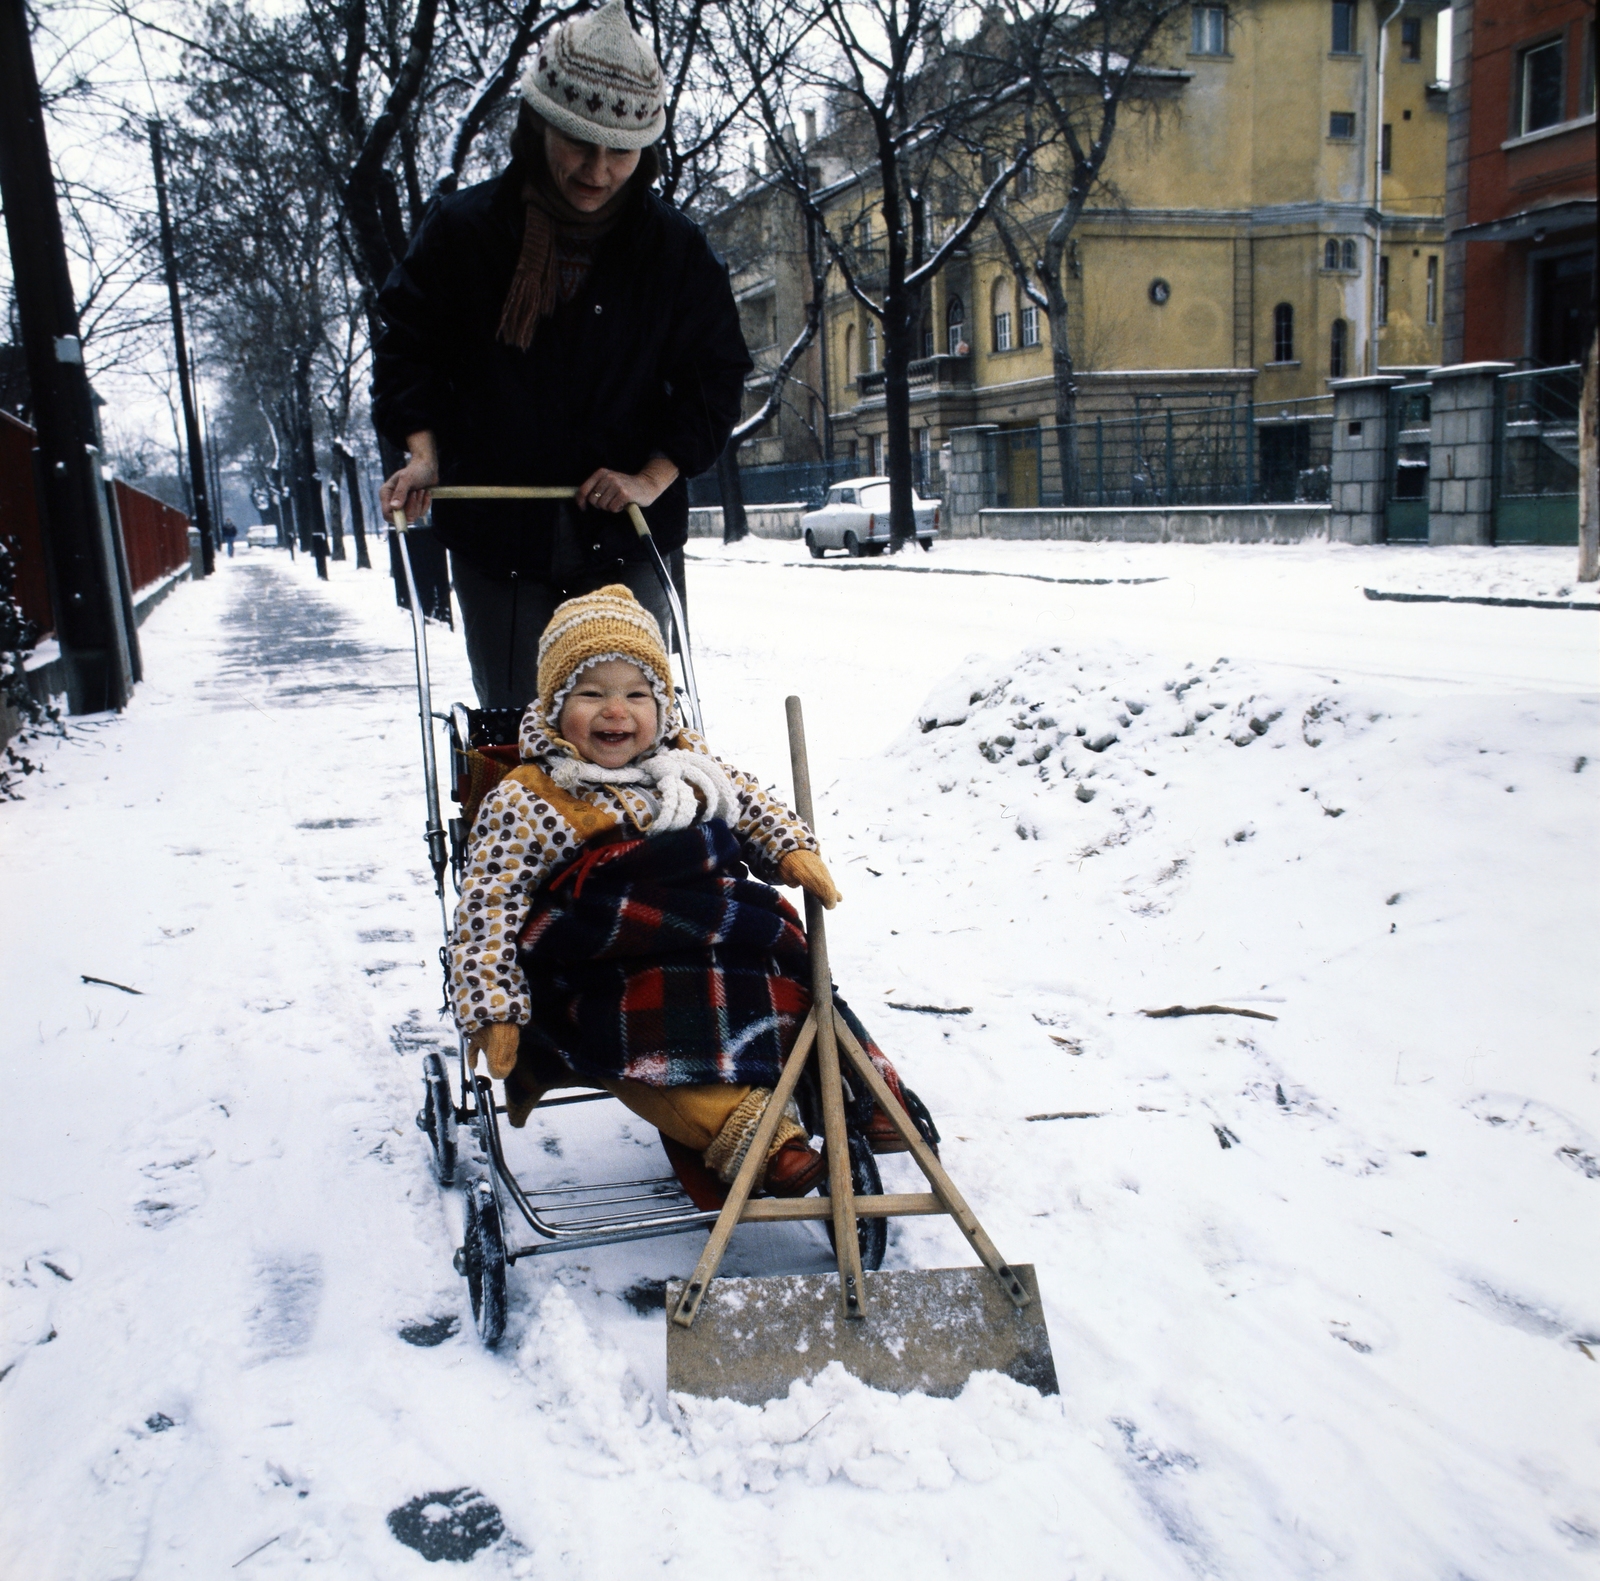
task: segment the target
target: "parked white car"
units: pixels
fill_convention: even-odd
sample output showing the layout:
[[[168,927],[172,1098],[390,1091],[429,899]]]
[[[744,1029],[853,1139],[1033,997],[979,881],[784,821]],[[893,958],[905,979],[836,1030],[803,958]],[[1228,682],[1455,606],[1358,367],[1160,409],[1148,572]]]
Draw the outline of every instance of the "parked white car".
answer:
[[[245,542],[251,547],[276,547],[278,542],[278,529],[270,524],[258,524],[248,527],[245,536]]]
[[[821,559],[829,549],[840,549],[852,557],[880,554],[890,540],[889,479],[881,476],[866,476],[841,481],[830,488],[822,508],[802,516],[803,537],[812,556]],[[940,511],[938,503],[913,495],[916,540],[924,550],[930,550],[939,531]]]

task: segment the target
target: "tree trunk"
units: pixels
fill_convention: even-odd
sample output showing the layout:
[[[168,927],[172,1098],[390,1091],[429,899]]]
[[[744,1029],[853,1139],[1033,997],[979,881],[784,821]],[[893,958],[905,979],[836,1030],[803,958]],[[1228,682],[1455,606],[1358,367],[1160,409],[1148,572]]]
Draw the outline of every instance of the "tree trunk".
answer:
[[[739,443],[731,439],[717,459],[717,472],[723,517],[723,543],[730,544],[743,540],[749,533],[742,491],[742,482],[738,460]]]
[[[914,357],[916,332],[920,319],[920,291],[891,283],[882,324],[885,350],[884,381],[890,509],[890,553],[896,553],[916,536],[910,431],[909,366]]]
[[[346,489],[356,547],[356,566],[361,569],[370,569],[371,565],[365,529],[364,512],[359,473],[355,456],[349,450],[341,450]]]
[[[1070,343],[1070,309],[1061,277],[1067,238],[1051,237],[1038,272],[1047,297],[1047,316],[1050,334],[1055,413],[1063,506],[1079,505],[1079,473],[1076,434],[1078,387]]]
[[[294,409],[294,448],[301,498],[305,501],[302,525],[302,546],[310,553],[313,538],[327,536],[315,450],[315,440],[311,400],[311,371],[309,359],[299,359],[295,367]]]
[[[343,515],[340,499],[340,485],[331,479],[327,484],[327,504],[328,516],[331,529],[332,558],[337,561],[343,561],[347,558],[345,547],[343,527]]]

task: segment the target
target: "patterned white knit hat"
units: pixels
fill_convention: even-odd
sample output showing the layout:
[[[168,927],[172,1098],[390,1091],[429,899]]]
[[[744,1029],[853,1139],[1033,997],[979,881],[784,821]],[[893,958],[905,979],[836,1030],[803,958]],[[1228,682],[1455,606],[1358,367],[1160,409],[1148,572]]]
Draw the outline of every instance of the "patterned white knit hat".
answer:
[[[569,20],[548,35],[520,84],[523,99],[541,116],[570,138],[614,149],[641,149],[657,141],[665,129],[663,73],[651,49],[630,25],[622,0],[610,0],[596,12]]]

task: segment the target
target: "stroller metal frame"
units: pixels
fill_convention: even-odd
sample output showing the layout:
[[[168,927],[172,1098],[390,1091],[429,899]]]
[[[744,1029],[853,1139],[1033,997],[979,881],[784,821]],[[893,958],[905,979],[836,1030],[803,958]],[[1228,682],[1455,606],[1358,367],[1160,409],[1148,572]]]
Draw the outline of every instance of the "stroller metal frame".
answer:
[[[457,1184],[457,1127],[469,1124],[482,1157],[482,1172],[467,1185],[467,1241],[456,1255],[457,1270],[467,1275],[479,1336],[491,1347],[500,1338],[505,1314],[504,1269],[521,1258],[678,1234],[715,1224],[718,1212],[697,1207],[674,1175],[552,1187],[525,1187],[506,1161],[498,1118],[505,1108],[495,1102],[490,1078],[467,1067],[467,1039],[457,1033],[458,1102],[451,1096],[451,1083],[438,1052],[424,1060],[425,1104],[416,1121],[432,1142],[436,1177],[443,1187]],[[468,831],[460,819],[443,822],[437,777],[436,722],[447,727],[454,767],[469,748],[472,714],[459,703],[443,714],[433,708],[424,614],[415,580],[402,516],[394,523],[412,621],[427,814],[425,837],[446,941],[439,954],[446,964],[450,923],[445,887],[447,869],[458,892],[464,870]],[[664,561],[637,506],[631,506],[633,525],[648,547],[671,608],[685,679],[687,710],[699,730],[701,716],[682,605]],[[434,489],[435,498],[571,498],[573,489],[461,489]],[[613,1098],[603,1090],[542,1100],[536,1111]],[[507,1235],[507,1203],[514,1208],[532,1237]]]

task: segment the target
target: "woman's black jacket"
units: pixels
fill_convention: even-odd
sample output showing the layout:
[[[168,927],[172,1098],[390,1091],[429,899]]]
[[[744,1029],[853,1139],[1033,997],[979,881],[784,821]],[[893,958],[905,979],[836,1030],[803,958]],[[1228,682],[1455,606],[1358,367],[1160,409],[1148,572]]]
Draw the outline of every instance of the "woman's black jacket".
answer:
[[[441,483],[576,485],[602,466],[634,473],[659,451],[675,462],[681,476],[645,513],[662,549],[680,546],[687,536],[687,479],[713,466],[739,416],[744,380],[751,367],[726,271],[694,223],[647,190],[637,190],[622,223],[597,245],[593,266],[575,297],[541,322],[526,353],[498,340],[496,330],[520,249],[524,215],[521,174],[515,165],[499,177],[435,203],[378,299],[385,326],[376,346],[372,409],[378,428],[401,448],[409,434],[431,429],[438,443]],[[489,574],[544,574],[548,568],[555,508],[534,502],[440,502],[433,514],[439,540]]]

